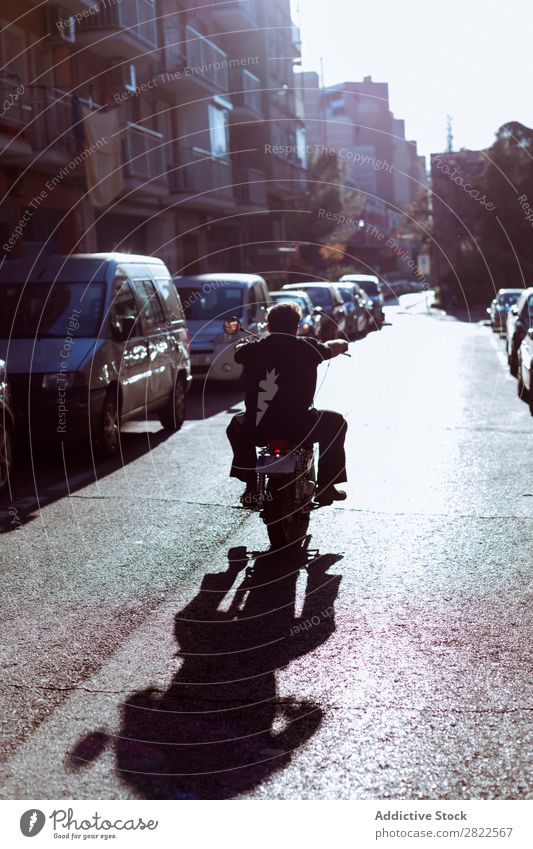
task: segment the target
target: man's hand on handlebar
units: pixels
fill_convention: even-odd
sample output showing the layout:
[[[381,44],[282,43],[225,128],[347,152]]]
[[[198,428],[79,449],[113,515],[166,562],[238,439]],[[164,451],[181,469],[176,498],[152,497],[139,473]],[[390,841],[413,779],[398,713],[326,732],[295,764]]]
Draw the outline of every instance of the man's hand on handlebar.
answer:
[[[332,340],[325,343],[325,344],[332,352],[332,358],[337,356],[348,352],[348,343],[346,340],[342,340]]]

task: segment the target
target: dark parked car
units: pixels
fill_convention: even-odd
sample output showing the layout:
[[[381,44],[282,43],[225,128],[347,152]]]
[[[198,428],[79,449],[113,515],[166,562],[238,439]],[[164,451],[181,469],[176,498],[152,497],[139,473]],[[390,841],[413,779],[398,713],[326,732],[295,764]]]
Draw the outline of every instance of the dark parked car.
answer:
[[[344,300],[347,313],[346,328],[345,332],[348,339],[353,341],[362,338],[366,333],[368,329],[368,323],[366,310],[358,291],[354,288],[356,284],[348,284],[344,286],[339,284],[338,288]]]
[[[509,367],[512,375],[517,377],[518,371],[518,352],[521,344],[529,328],[533,326],[533,286],[522,292],[516,304],[511,307],[508,313],[507,320],[506,337],[506,348]]]
[[[8,384],[6,380],[5,365],[4,361],[0,360],[0,495],[8,489],[12,467],[14,426],[14,417],[10,406],[9,391]]]
[[[360,288],[362,288],[374,304],[374,319],[378,327],[382,326],[384,319],[383,305],[384,301],[382,288],[378,277],[374,275],[364,274],[351,274],[342,276],[339,283],[357,283]]]
[[[302,290],[306,292],[315,306],[322,307],[322,320],[321,339],[326,341],[343,337],[345,332],[346,318],[346,308],[341,294],[335,285],[328,283],[305,282],[296,284],[287,284],[282,287],[283,291]]]
[[[496,297],[492,300],[491,305],[487,310],[490,317],[490,323],[493,330],[501,334],[505,334],[506,330],[507,315],[512,306],[516,304],[520,296],[524,290],[520,289],[500,289],[497,293]]]
[[[17,260],[4,263],[0,271],[0,357],[6,359],[14,413],[36,437],[57,435],[64,441],[88,435],[95,443],[100,454],[111,456],[119,451],[121,422],[156,413],[167,430],[178,430],[185,417],[185,397],[191,381],[187,330],[182,307],[168,269],[162,261],[152,257],[110,253],[66,256],[45,256],[37,260]]]
[[[322,311],[320,307],[315,307],[307,293],[301,290],[287,291],[270,292],[271,299],[274,304],[282,302],[294,302],[302,309],[302,318],[299,326],[297,335],[320,339],[321,335]]]

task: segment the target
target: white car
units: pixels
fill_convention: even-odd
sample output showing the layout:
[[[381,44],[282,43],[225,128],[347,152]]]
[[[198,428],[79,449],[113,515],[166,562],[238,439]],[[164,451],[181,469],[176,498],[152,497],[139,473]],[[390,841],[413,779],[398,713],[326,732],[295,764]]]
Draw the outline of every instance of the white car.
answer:
[[[258,275],[233,273],[222,273],[191,276],[177,276],[173,278],[183,306],[190,335],[191,364],[193,376],[219,381],[237,381],[241,376],[244,368],[236,363],[233,355],[236,339],[226,334],[224,330],[224,320],[234,316],[238,318],[243,329],[262,338],[267,335],[266,324],[266,315],[271,303],[267,285],[264,279]]]

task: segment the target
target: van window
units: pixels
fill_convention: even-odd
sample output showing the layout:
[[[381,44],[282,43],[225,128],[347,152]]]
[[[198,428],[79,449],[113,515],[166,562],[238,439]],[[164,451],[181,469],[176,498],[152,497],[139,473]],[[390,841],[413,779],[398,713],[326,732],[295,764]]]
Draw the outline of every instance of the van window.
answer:
[[[44,281],[26,284],[21,281],[13,283],[0,284],[0,300],[2,307],[0,314],[0,338],[63,338],[70,333],[79,338],[95,338],[99,333],[103,310],[104,292],[104,283],[76,283]]]
[[[184,320],[184,314],[180,298],[173,281],[171,277],[169,276],[164,278],[160,277],[155,278],[156,288],[166,307],[169,319],[172,322]]]
[[[159,328],[165,321],[164,313],[154,284],[152,280],[144,280],[134,279],[133,285],[142,305],[142,315],[149,329]]]
[[[141,329],[139,321],[140,309],[139,305],[135,297],[128,279],[120,277],[116,282],[116,287],[114,291],[114,296],[110,311],[111,323],[116,329],[122,338],[124,334],[123,323],[123,319],[135,319],[135,330],[132,336],[137,336],[141,335]]]
[[[250,317],[251,320],[261,317],[261,307],[267,308],[267,304],[262,284],[254,284],[249,291]]]

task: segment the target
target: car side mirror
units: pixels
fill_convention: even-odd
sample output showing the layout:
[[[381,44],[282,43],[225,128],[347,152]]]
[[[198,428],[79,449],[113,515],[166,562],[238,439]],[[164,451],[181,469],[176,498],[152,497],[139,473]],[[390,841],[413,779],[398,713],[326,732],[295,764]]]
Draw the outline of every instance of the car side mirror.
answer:
[[[238,333],[241,328],[241,323],[238,317],[231,317],[224,321],[224,330],[226,334],[230,335],[234,335]]]
[[[514,304],[512,307],[511,305],[511,310],[510,310],[513,315],[516,316],[518,315],[518,311],[516,306]]]

